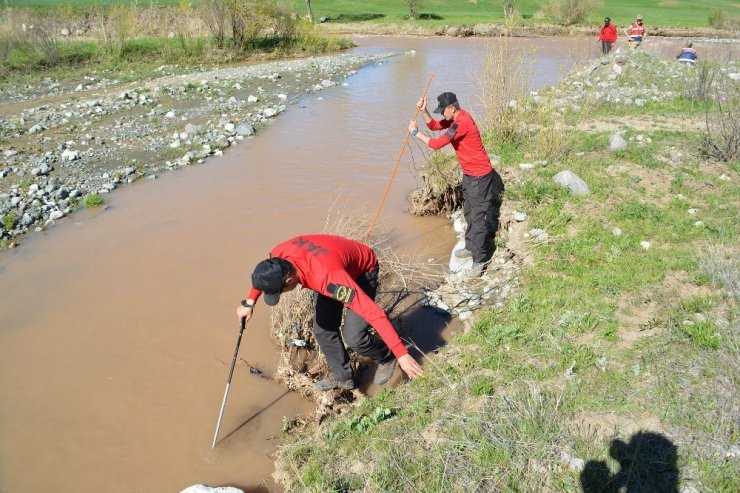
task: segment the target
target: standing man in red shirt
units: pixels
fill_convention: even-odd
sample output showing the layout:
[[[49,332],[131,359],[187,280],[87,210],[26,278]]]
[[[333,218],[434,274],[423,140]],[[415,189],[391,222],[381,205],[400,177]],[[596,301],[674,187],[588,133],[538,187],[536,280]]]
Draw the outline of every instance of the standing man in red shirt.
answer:
[[[412,379],[423,373],[421,367],[408,352],[384,311],[375,302],[379,269],[377,256],[370,247],[343,237],[328,235],[302,235],[276,245],[270,253],[270,258],[259,263],[252,274],[252,290],[236,309],[239,320],[250,320],[256,302],[263,293],[266,305],[275,306],[279,301],[281,293],[291,291],[298,285],[314,291],[315,310],[313,332],[332,372],[330,376],[314,384],[320,390],[351,389],[355,386],[350,360],[341,339],[357,353],[375,360],[378,365],[373,383],[381,385],[387,382],[394,372],[396,359],[403,371]],[[344,306],[347,308],[343,332],[340,337],[340,328]],[[380,337],[370,332],[371,325]]]
[[[611,24],[609,16],[604,19],[604,24],[601,28],[599,39],[601,40],[602,46],[602,52],[605,56],[611,51],[613,44],[617,39],[617,29],[615,25]]]
[[[419,131],[416,122],[411,121],[408,128],[410,133],[431,148],[437,150],[449,144],[455,149],[458,161],[463,171],[463,211],[467,226],[465,237],[466,247],[453,252],[459,258],[473,258],[473,267],[470,274],[474,276],[480,275],[491,258],[494,250],[492,239],[496,234],[504,189],[504,185],[500,176],[493,168],[483,144],[479,130],[471,115],[461,108],[454,93],[445,92],[438,96],[438,106],[433,112],[443,115],[444,120],[434,120],[426,108],[427,102],[424,97],[417,102],[429,130],[447,130],[435,139]]]

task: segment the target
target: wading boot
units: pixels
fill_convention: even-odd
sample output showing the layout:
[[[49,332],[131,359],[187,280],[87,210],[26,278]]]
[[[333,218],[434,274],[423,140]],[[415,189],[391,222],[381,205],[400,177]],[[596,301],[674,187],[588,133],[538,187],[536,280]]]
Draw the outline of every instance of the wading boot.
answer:
[[[333,374],[328,377],[314,383],[315,388],[321,391],[336,389],[349,390],[354,389],[355,385],[353,379],[343,380],[338,380]]]
[[[379,363],[374,377],[374,384],[378,385],[382,385],[388,382],[392,376],[394,372],[396,365],[396,359],[392,359],[391,361],[384,363]]]
[[[471,258],[473,253],[469,250],[465,248],[461,248],[454,251],[454,255],[459,259],[464,259]]]

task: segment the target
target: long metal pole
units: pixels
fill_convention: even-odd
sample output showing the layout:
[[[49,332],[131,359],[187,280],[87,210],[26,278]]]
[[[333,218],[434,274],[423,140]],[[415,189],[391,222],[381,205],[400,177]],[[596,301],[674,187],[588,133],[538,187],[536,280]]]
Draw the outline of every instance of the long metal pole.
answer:
[[[369,228],[365,236],[365,242],[367,242],[376,224],[390,189],[395,176],[399,167],[402,156],[410,137],[409,131],[406,134],[398,155],[395,167],[390,177],[383,196],[376,211]],[[435,73],[430,73],[427,82],[423,91],[422,98],[425,98]],[[422,110],[417,106],[413,119],[415,121]]]
[[[230,368],[226,386],[221,406],[216,428],[212,444],[212,448],[214,448],[218,438],[221,423],[224,412],[227,399],[233,374],[243,332],[245,330],[246,320],[244,319],[241,323],[240,329],[233,357]]]

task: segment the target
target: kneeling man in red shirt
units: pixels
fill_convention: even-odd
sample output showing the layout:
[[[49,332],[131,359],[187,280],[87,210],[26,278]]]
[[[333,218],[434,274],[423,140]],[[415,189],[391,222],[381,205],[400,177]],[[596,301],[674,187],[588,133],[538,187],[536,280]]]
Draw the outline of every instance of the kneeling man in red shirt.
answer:
[[[375,360],[379,364],[373,382],[379,385],[386,383],[392,375],[397,361],[403,371],[412,379],[423,373],[422,368],[408,352],[384,311],[375,302],[379,269],[377,256],[372,248],[347,238],[329,235],[302,235],[279,244],[270,251],[270,258],[259,263],[252,274],[252,288],[237,310],[239,320],[250,320],[255,304],[262,294],[267,305],[274,306],[279,302],[281,293],[293,290],[299,284],[304,288],[314,291],[315,310],[313,332],[332,372],[331,376],[314,384],[320,391],[337,388],[351,389],[355,386],[350,360],[342,340],[357,353]],[[340,337],[340,328],[344,306],[347,308],[343,332]],[[371,325],[380,337],[369,331]]]

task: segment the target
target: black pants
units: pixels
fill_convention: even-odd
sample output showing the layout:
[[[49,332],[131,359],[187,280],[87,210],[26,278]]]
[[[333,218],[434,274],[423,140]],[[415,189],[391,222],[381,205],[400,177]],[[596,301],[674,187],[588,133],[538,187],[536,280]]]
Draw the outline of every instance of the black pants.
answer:
[[[344,305],[340,302],[318,293],[314,293],[315,311],[313,331],[320,348],[327,360],[329,366],[338,380],[347,380],[352,378],[352,371],[349,357],[341,339],[358,354],[371,358],[378,362],[387,362],[394,358],[386,344],[376,335],[370,332],[370,327],[365,320],[350,309],[346,309],[344,328],[340,337],[340,327]],[[365,274],[356,279],[356,284],[374,301],[377,292],[378,282],[378,266],[375,270]]]
[[[494,245],[492,241],[498,229],[500,212],[503,197],[504,185],[501,176],[493,169],[488,175],[477,177],[463,175],[463,197],[464,201],[463,210],[465,219],[467,223],[467,230],[465,236],[466,248],[471,251],[474,262],[482,263],[490,260],[494,250]]]
[[[605,41],[602,40],[602,52],[605,56],[607,54],[611,51],[613,43],[614,42],[609,42]]]

